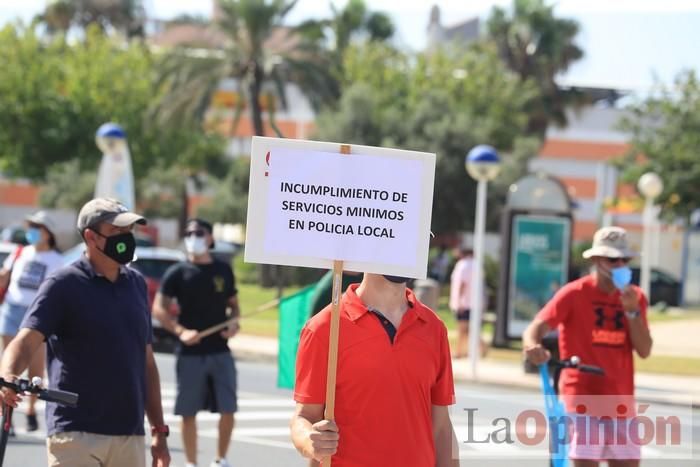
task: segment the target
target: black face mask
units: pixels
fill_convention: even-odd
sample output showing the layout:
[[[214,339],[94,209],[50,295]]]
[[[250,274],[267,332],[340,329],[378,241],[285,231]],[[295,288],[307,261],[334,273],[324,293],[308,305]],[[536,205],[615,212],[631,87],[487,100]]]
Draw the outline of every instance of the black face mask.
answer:
[[[136,244],[133,233],[129,232],[110,236],[106,236],[98,232],[94,231],[97,234],[106,239],[104,247],[101,251],[108,257],[120,264],[123,265],[127,264],[133,260]]]
[[[400,276],[384,275],[383,276],[384,278],[390,282],[399,284],[402,283],[406,283],[409,279],[410,278]]]

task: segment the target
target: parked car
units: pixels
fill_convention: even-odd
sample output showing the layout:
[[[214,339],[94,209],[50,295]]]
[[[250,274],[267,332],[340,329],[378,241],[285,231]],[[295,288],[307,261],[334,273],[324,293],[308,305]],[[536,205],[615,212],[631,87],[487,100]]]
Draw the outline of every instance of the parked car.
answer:
[[[152,307],[153,301],[160,286],[161,279],[168,268],[174,264],[186,259],[185,253],[179,250],[159,247],[153,247],[137,246],[135,252],[135,259],[128,265],[143,274],[147,284],[148,292],[149,308]],[[158,320],[153,317],[154,350],[170,352],[174,349],[177,338],[163,328]],[[80,243],[64,253],[64,264],[69,264],[77,260],[84,251],[84,244]],[[175,302],[169,311],[175,317],[179,312]]]
[[[676,279],[669,273],[657,268],[652,268],[650,274],[650,302],[652,305],[662,302],[669,306],[679,306],[681,289],[681,285],[680,281]],[[632,282],[638,286],[640,283],[640,267],[632,267]]]
[[[26,245],[27,243],[25,235],[25,227],[21,224],[13,224],[5,227],[0,231],[0,242],[5,243]]]

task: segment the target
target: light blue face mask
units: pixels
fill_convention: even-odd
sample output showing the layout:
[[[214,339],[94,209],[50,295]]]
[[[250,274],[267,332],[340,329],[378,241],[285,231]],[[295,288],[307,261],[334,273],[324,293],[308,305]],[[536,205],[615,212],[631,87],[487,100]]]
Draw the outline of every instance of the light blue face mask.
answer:
[[[37,245],[41,240],[41,233],[40,229],[36,228],[29,228],[25,233],[25,237],[27,241],[30,245]]]
[[[624,289],[628,285],[630,284],[632,277],[632,270],[627,266],[622,266],[611,269],[611,278],[614,286],[620,290]]]

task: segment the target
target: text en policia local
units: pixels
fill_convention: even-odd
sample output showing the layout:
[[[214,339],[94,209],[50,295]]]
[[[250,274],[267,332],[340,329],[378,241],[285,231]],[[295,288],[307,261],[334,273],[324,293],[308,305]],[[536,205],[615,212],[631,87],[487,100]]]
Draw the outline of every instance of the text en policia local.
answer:
[[[282,211],[320,214],[324,215],[353,217],[397,221],[402,221],[406,218],[403,210],[355,206],[345,206],[320,202],[313,202],[282,200]],[[315,185],[281,182],[281,192],[341,198],[367,199],[399,203],[407,203],[407,193],[382,190],[359,188],[343,188],[321,185]],[[360,224],[336,223],[325,221],[293,219],[289,219],[287,227],[291,230],[306,230],[341,235],[352,235],[383,238],[395,238],[393,229],[389,227],[380,227]]]

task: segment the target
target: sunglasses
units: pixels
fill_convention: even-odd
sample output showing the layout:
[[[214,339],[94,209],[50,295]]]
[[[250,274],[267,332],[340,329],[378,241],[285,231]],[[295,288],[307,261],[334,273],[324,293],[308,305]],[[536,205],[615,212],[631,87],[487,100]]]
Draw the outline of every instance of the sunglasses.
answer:
[[[184,236],[187,237],[193,236],[200,237],[204,237],[204,236],[206,232],[203,230],[197,229],[199,230],[194,230],[185,232]]]
[[[631,258],[605,258],[606,261],[610,264],[615,264],[619,262],[621,262],[624,264],[628,264],[631,260]]]

